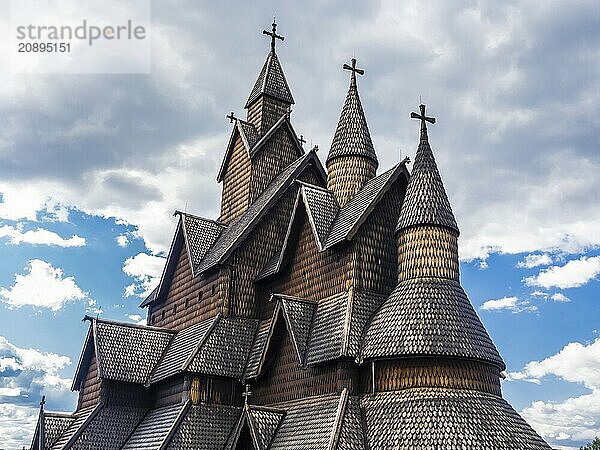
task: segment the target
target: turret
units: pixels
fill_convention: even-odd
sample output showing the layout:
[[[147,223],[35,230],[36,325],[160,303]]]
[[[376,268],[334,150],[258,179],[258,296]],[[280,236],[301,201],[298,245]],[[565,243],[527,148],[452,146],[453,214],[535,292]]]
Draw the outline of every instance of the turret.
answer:
[[[350,86],[341,113],[326,163],[328,174],[328,189],[332,191],[341,207],[347,204],[369,179],[375,177],[378,163],[365,116],[361,103],[357,87],[356,74],[364,75],[364,70],[356,68],[356,59],[352,59],[352,65],[344,64],[343,68],[351,71],[351,77]]]

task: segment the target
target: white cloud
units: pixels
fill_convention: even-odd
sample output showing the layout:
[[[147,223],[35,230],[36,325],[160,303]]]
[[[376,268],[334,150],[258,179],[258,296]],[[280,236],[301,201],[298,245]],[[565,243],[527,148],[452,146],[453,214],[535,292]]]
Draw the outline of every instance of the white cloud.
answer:
[[[146,253],[139,253],[133,257],[127,258],[124,263],[121,270],[136,281],[125,288],[125,296],[137,296],[143,298],[149,295],[158,283],[165,263],[165,258],[157,256],[150,255]]]
[[[522,371],[509,373],[508,380],[522,380],[540,384],[546,376],[555,376],[566,381],[580,384],[591,390],[591,392],[577,397],[573,397],[561,402],[553,402],[535,401],[521,412],[524,418],[539,432],[545,437],[557,441],[564,441],[568,440],[576,442],[589,441],[600,433],[600,338],[587,345],[575,342],[567,345],[560,352],[541,361],[533,361],[528,363]]]
[[[145,318],[138,314],[133,314],[127,316],[129,319],[139,325],[147,325],[147,322]]]
[[[551,295],[550,298],[551,299],[556,302],[568,302],[572,301],[568,297],[561,293],[555,293]]]
[[[16,274],[14,285],[9,288],[0,288],[0,298],[11,307],[18,308],[25,306],[31,306],[50,309],[56,311],[60,309],[68,302],[85,299],[88,295],[81,290],[72,276],[64,276],[62,269],[53,267],[50,263],[37,259],[29,261],[24,274]]]
[[[530,254],[525,256],[524,260],[517,263],[517,268],[526,268],[528,269],[540,266],[546,266],[552,264],[553,261],[551,256],[547,253],[540,254]]]
[[[525,283],[530,286],[536,286],[546,288],[557,287],[562,289],[578,287],[583,285],[596,278],[600,273],[600,256],[590,257],[584,256],[576,260],[572,260],[561,266],[554,266],[544,269],[534,276],[528,277],[524,279]]]
[[[28,445],[35,428],[35,421],[37,417],[37,408],[31,405],[36,405],[42,395],[46,395],[49,403],[55,408],[72,408],[75,395],[70,390],[70,380],[60,377],[59,371],[72,364],[69,357],[30,348],[20,348],[10,342],[4,337],[0,336],[0,448],[20,448],[24,445]]]
[[[129,245],[129,240],[127,236],[125,235],[120,235],[116,237],[116,239],[118,246],[123,247],[127,247],[128,243]]]
[[[70,238],[66,239],[54,232],[40,228],[33,230],[23,231],[22,223],[15,227],[7,225],[0,228],[0,238],[8,238],[10,244],[19,245],[17,244],[25,243],[35,245],[47,245],[63,247],[81,247],[86,245],[86,240],[78,235],[74,235]]]
[[[486,311],[498,311],[507,310],[513,313],[517,313],[526,311],[531,312],[538,310],[536,306],[532,305],[527,301],[522,301],[517,297],[512,297],[505,297],[498,299],[494,299],[488,300],[481,305],[480,309]]]

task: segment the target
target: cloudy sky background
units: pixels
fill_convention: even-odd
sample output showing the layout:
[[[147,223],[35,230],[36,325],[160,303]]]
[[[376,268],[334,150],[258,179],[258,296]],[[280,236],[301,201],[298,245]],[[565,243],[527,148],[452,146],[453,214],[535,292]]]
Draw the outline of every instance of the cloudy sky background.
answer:
[[[419,125],[408,117],[422,98],[438,121],[429,134],[461,231],[462,280],[466,290],[507,363],[509,379],[502,384],[505,396],[554,447],[574,448],[600,434],[600,151],[600,3],[593,1],[420,2],[307,1],[301,5],[260,2],[162,0],[152,3],[151,73],[134,75],[22,75],[0,64],[0,447],[19,448],[31,438],[40,395],[47,395],[49,410],[72,410],[76,400],[69,387],[87,327],[79,321],[85,313],[118,320],[141,321],[145,313],[136,307],[144,294],[156,284],[174,229],[173,209],[183,209],[209,217],[217,217],[220,187],[214,180],[231,130],[225,115],[232,110],[242,118],[243,106],[268,52],[269,42],[260,34],[275,14],[285,40],[277,50],[296,102],[291,120],[310,145],[320,145],[322,161],[328,150],[348,84],[348,75],[340,66],[354,55],[367,74],[359,80],[359,89],[382,170],[406,156],[414,157]],[[10,29],[8,15],[0,14],[0,35]],[[0,57],[6,62],[14,49],[0,45]]]

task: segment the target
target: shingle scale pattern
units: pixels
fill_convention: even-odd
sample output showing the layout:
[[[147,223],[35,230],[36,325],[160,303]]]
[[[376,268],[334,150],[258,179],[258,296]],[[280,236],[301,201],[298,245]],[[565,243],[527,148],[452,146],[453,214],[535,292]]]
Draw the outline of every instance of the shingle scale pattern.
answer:
[[[253,433],[259,448],[255,450],[267,450],[274,437],[277,430],[284,416],[284,413],[280,411],[267,408],[251,408],[247,412],[248,419],[251,425]]]
[[[308,366],[338,358],[342,352],[342,344],[344,336],[344,328],[347,306],[348,296],[344,294],[319,303],[315,315],[310,336],[306,359]]]
[[[193,352],[197,349],[199,344],[204,340],[215,321],[220,319],[216,316],[205,320],[180,331],[176,334],[157,367],[151,377],[151,384],[169,377],[183,370],[184,363],[191,357]]]
[[[271,445],[271,450],[327,450],[333,431],[339,403],[339,396],[330,396],[319,398],[308,398],[289,406],[282,406],[286,411],[285,417]]]
[[[395,289],[379,310],[375,313],[364,337],[362,355],[366,359],[405,356],[442,356],[459,357],[482,360],[495,364],[503,371],[506,367],[492,341],[459,283],[453,280],[441,278],[416,278],[401,282]]]
[[[312,322],[316,304],[310,302],[293,300],[289,298],[283,298],[280,300],[286,314],[288,324],[291,329],[289,331],[292,335],[296,348],[300,358],[300,363],[303,364]]]
[[[267,57],[265,62],[246,103],[245,108],[246,108],[262,95],[265,94],[291,104],[295,103],[288,85],[278,58],[275,52],[271,51]]]
[[[299,171],[315,156],[313,152],[309,152],[299,158],[291,164],[278,175],[275,178],[255,201],[250,205],[246,212],[232,222],[223,232],[196,270],[200,273],[220,263],[221,260],[235,244],[245,237],[245,233],[249,232],[251,227],[265,212],[267,208],[277,197],[281,193],[283,189],[290,185]]]
[[[436,388],[422,388],[386,393],[381,393],[364,398],[362,402],[370,450],[384,450],[392,448],[405,449],[445,449],[452,450],[475,449],[504,450],[549,450],[550,448],[504,399],[495,395],[473,390],[460,390]]]
[[[362,413],[360,407],[360,401],[359,397],[348,397],[348,401],[344,413],[342,425],[336,450],[364,450],[367,448],[362,423]]]
[[[99,362],[100,376],[108,379],[142,384],[146,382],[174,334],[154,329],[130,326],[104,322],[96,320],[96,334],[98,353],[97,357]]]
[[[311,218],[311,225],[314,225],[314,231],[317,237],[320,249],[324,248],[332,225],[340,209],[333,192],[320,188],[303,185],[302,190],[303,197],[305,200],[307,211]]]
[[[351,84],[345,100],[331,146],[327,159],[327,163],[336,157],[350,155],[357,155],[367,157],[378,163],[365,116],[355,82]]]
[[[188,371],[211,375],[236,378],[241,379],[258,325],[258,320],[241,318],[221,318],[212,330],[197,353],[188,366]]]
[[[66,430],[60,437],[52,446],[52,450],[61,450],[76,433],[94,411],[95,409],[100,407],[98,405],[94,405],[87,408],[82,409],[78,411],[74,414],[74,420],[70,424]]]
[[[198,265],[226,227],[226,226],[211,220],[183,213],[183,223],[187,239],[187,243],[193,267]]]
[[[414,164],[404,201],[401,210],[397,230],[416,225],[441,225],[459,231],[458,227],[439,173],[438,168],[425,131],[417,150]]]
[[[158,450],[165,440],[169,432],[174,425],[177,418],[182,411],[187,406],[184,404],[177,404],[148,411],[141,422],[127,441],[122,450],[149,449]]]
[[[208,450],[223,449],[240,415],[240,408],[227,406],[202,404],[197,406],[192,406],[179,425],[168,445],[167,450]]]
[[[256,336],[252,345],[246,366],[246,371],[244,375],[244,379],[253,378],[259,375],[260,365],[262,356],[266,350],[267,341],[268,339],[272,321],[270,318],[259,322],[258,329]]]
[[[383,191],[392,177],[397,176],[401,168],[402,164],[398,164],[391,169],[376,177],[368,181],[355,196],[340,211],[332,225],[326,243],[326,248],[329,248],[347,239],[348,236],[351,231],[370,209],[376,199],[380,198]]]
[[[258,133],[254,125],[248,122],[237,119],[242,132],[249,146],[248,151],[249,151],[259,139]]]
[[[49,449],[52,447],[75,420],[75,416],[68,414],[50,414],[46,413],[44,418],[45,428],[45,448]]]
[[[141,420],[145,413],[146,409],[124,406],[109,406],[102,408],[85,428],[70,448],[70,450],[119,450]]]

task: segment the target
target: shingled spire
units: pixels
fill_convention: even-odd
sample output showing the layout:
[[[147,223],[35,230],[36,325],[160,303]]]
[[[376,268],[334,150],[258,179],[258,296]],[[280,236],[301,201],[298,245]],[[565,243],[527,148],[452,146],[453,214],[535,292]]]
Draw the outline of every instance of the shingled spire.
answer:
[[[459,282],[458,239],[459,232],[428,140],[426,122],[434,123],[435,119],[425,116],[425,105],[420,105],[421,114],[413,113],[411,117],[421,119],[420,142],[397,228],[398,238],[398,285],[374,317],[366,334],[363,357],[370,359],[397,357],[425,358],[436,357],[449,358],[448,363],[453,367],[460,367],[459,360],[479,361],[487,364],[472,371],[465,369],[466,377],[476,377],[467,381],[475,385],[477,377],[490,365],[496,368],[489,373],[494,382],[486,387],[491,392],[499,392],[499,381],[494,378],[505,365]]]
[[[271,37],[271,50],[253,87],[245,106],[247,110],[248,122],[252,123],[257,129],[262,136],[281,116],[290,111],[290,108],[294,101],[276,52],[276,40],[284,40],[283,36],[276,34],[277,25],[274,20],[272,27],[272,32],[263,30],[263,34],[267,35]]]
[[[356,59],[352,58],[351,65],[344,64],[342,68],[351,71],[350,86],[341,113],[326,163],[328,170],[328,189],[333,191],[340,205],[343,206],[350,201],[365,183],[376,175],[378,162],[357,88],[356,74],[364,75],[364,70],[356,68]]]
[[[411,118],[421,119],[420,140],[406,195],[401,212],[397,230],[417,225],[439,225],[452,229],[458,233],[459,230],[440,176],[434,156],[428,140],[426,122],[435,123],[435,119],[425,115],[425,105],[420,105],[420,114],[412,113]]]

